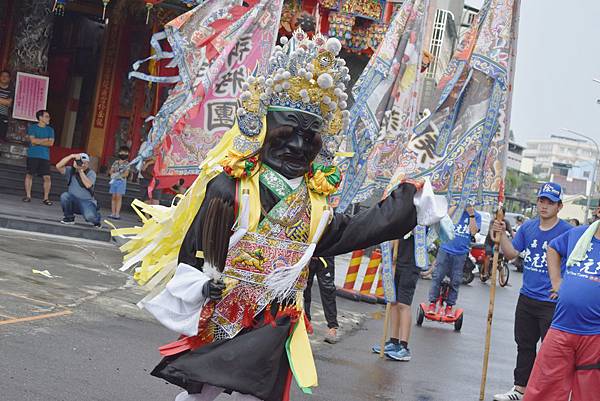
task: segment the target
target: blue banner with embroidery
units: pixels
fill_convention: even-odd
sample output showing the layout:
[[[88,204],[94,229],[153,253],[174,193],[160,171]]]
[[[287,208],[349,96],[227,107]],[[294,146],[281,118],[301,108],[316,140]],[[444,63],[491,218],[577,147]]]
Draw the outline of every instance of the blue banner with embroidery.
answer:
[[[338,193],[331,199],[339,204],[337,209],[344,212],[351,203],[367,200],[376,192],[380,195],[394,173],[402,142],[407,140],[409,131],[417,121],[418,101],[417,91],[422,75],[420,71],[428,0],[409,0],[404,3],[391,22],[384,39],[354,86],[352,92],[355,102],[350,111],[351,121],[344,135],[347,148],[342,151],[354,151],[354,157],[337,160],[343,175],[343,180]]]
[[[487,0],[474,21],[470,29],[466,32],[437,88],[439,99],[436,109],[415,127],[400,153],[397,169],[386,190],[388,194],[405,178],[416,179],[429,177],[436,193],[447,196],[449,205],[455,205],[457,210],[463,210],[468,203],[495,206],[502,194],[508,142],[508,124],[510,120],[511,92],[516,50],[518,12],[520,2],[516,0]],[[384,253],[391,248],[389,244],[382,244]],[[391,300],[394,293],[386,294],[386,299]]]

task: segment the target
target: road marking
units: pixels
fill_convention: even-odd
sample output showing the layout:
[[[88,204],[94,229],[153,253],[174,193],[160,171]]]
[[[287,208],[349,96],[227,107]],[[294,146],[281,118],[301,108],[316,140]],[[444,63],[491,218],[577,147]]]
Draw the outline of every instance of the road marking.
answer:
[[[40,315],[21,318],[17,318],[13,319],[0,321],[0,326],[4,325],[20,323],[33,321],[51,318],[69,315],[73,313],[71,310],[65,310],[63,311],[57,312]]]
[[[0,291],[0,294],[14,297],[27,300],[33,302],[38,303],[44,305],[55,307],[60,306],[60,305],[55,304],[44,301],[31,298],[28,297],[23,295]]]

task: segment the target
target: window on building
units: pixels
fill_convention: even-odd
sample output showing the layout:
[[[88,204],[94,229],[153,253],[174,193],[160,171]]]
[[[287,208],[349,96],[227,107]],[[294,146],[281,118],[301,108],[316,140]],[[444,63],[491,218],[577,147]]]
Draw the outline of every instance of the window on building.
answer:
[[[444,40],[446,26],[450,12],[439,8],[436,12],[434,22],[432,36],[429,48],[429,50],[433,57],[429,68],[427,71],[427,76],[431,78],[435,78],[438,71],[439,59]]]

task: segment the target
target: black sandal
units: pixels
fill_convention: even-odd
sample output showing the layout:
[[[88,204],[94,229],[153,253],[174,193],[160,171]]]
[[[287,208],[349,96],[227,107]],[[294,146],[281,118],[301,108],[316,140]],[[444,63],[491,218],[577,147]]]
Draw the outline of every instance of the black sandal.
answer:
[[[31,198],[27,197],[24,197],[22,200],[22,202],[28,203],[31,202]]]
[[[42,201],[42,203],[48,206],[51,206],[53,203],[48,199],[46,199]]]

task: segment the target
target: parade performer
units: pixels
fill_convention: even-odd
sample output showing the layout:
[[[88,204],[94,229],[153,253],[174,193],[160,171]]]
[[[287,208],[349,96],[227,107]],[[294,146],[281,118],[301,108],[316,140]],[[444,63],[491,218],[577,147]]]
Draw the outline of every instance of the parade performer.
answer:
[[[600,399],[600,329],[600,222],[597,221],[589,226],[577,227],[552,240],[549,244],[547,252],[547,262],[549,275],[552,281],[551,298],[557,299],[556,311],[535,363],[524,398],[525,401],[584,401],[596,401]],[[565,273],[560,265],[567,259]]]
[[[421,206],[441,199],[428,197],[418,189],[429,183],[403,182],[383,201],[355,216],[333,213],[326,198],[337,189],[341,177],[332,162],[339,143],[337,137],[347,122],[345,83],[349,80],[348,69],[337,55],[341,48],[340,41],[317,35],[312,40],[298,30],[290,41],[284,37],[271,56],[267,75],[248,77],[239,101],[236,123],[201,164],[198,178],[175,207],[165,208],[133,202],[154,217],[140,228],[127,230],[133,237],[125,246],[125,269],[141,263],[134,274],[139,283],[155,286],[175,273],[164,289],[155,296],[156,290],[140,304],[167,327],[183,335],[178,341],[161,347],[162,360],[151,374],[184,388],[177,401],[213,400],[222,392],[239,393],[238,399],[276,401],[287,400],[292,379],[307,393],[318,383],[307,333],[307,325],[302,308],[302,294],[306,284],[309,258],[333,256],[405,236],[417,224],[428,225],[439,221],[442,217]]]
[[[458,298],[459,289],[462,282],[463,268],[470,251],[471,242],[471,238],[480,231],[482,218],[480,213],[476,211],[473,205],[469,205],[464,210],[458,222],[455,226],[455,236],[453,240],[441,245],[436,258],[436,262],[429,294],[429,305],[427,314],[436,314],[436,302],[440,292],[441,281],[447,276],[451,278],[450,290],[446,302],[446,307],[443,313],[446,317],[451,318],[455,317],[454,307]]]
[[[506,224],[502,221],[495,220],[493,229],[501,236],[500,245],[503,254],[509,260],[516,258],[521,252],[525,252],[523,263],[523,282],[515,312],[514,335],[517,346],[517,355],[516,366],[514,370],[514,386],[505,393],[497,394],[493,397],[495,401],[513,401],[522,400],[527,387],[537,354],[537,345],[539,341],[543,342],[555,314],[556,300],[550,297],[552,286],[548,273],[547,254],[547,249],[552,240],[564,233],[572,229],[571,225],[557,216],[562,207],[562,189],[560,185],[552,182],[542,184],[538,192],[537,207],[539,216],[524,223],[519,230],[512,241],[506,233]]]
[[[394,275],[394,284],[396,292],[396,297],[395,302],[391,302],[390,311],[390,326],[391,334],[389,339],[384,343],[384,354],[389,360],[407,362],[411,360],[411,353],[408,347],[411,332],[412,320],[411,308],[418,279],[420,270],[416,265],[415,256],[415,241],[414,236],[412,233],[398,240],[398,249],[396,257]],[[380,354],[382,345],[378,344],[371,348],[373,353]]]

